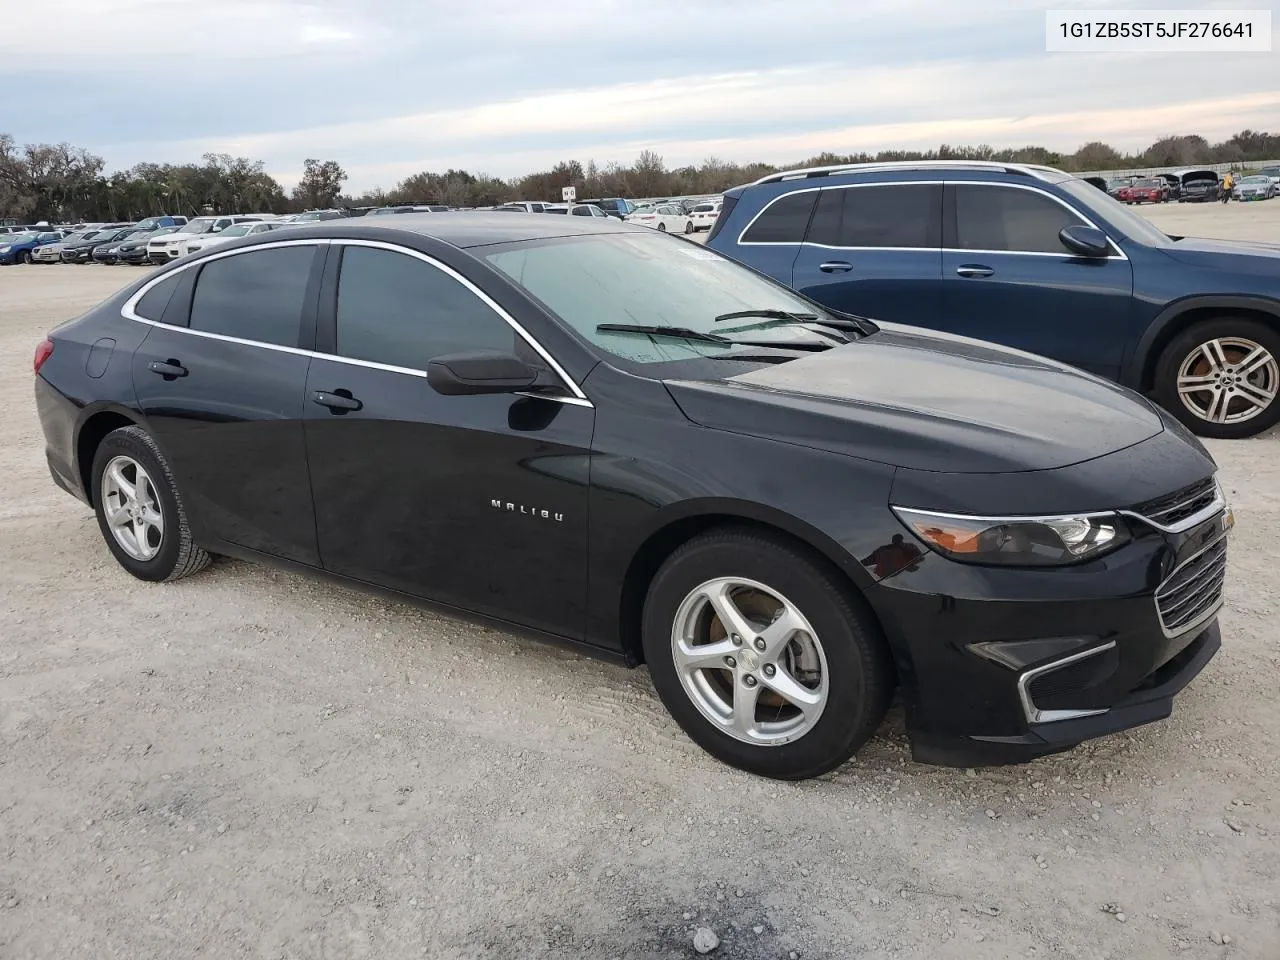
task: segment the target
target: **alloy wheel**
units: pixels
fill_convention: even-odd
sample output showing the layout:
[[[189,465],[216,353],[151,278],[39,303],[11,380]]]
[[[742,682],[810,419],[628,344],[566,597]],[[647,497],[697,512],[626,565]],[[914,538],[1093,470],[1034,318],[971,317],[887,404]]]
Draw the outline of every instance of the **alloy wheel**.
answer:
[[[116,542],[126,554],[136,560],[145,562],[154,559],[163,544],[164,518],[155,487],[146,471],[136,460],[126,456],[117,456],[108,463],[102,475],[101,490],[103,509],[109,528]]]
[[[794,742],[816,726],[827,703],[829,672],[825,653],[817,635],[801,611],[777,591],[761,583],[743,578],[718,578],[704,582],[689,593],[678,608],[672,628],[671,651],[682,687],[701,714],[720,731],[742,742],[764,747]]]
[[[1177,377],[1177,392],[1184,406],[1195,416],[1210,423],[1233,424],[1250,420],[1267,410],[1276,399],[1280,386],[1280,365],[1268,349],[1254,341],[1243,337],[1223,337],[1208,340],[1189,352],[1179,367]]]

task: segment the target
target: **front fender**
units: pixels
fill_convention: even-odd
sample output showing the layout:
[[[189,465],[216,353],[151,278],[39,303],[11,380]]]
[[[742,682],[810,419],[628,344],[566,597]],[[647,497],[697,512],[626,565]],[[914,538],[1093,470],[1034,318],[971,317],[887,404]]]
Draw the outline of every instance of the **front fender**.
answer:
[[[1166,305],[1147,326],[1122,372],[1121,383],[1137,390],[1143,390],[1147,372],[1152,368],[1158,352],[1178,328],[1179,319],[1191,311],[1209,310],[1229,312],[1246,310],[1268,314],[1280,324],[1280,300],[1262,295],[1238,294],[1215,294],[1211,295],[1195,295],[1181,298]]]

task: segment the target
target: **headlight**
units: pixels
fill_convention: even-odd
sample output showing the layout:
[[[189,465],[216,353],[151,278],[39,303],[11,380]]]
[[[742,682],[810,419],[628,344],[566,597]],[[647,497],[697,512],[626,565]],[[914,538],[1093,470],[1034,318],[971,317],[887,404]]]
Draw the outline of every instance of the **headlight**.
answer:
[[[7,253],[11,251],[11,246],[0,246],[0,253]]]
[[[1039,517],[972,517],[893,507],[894,511],[906,526],[935,551],[957,561],[976,564],[1016,566],[1046,566],[1070,564],[1100,556],[1128,542],[1131,533],[1116,513],[1105,513]]]

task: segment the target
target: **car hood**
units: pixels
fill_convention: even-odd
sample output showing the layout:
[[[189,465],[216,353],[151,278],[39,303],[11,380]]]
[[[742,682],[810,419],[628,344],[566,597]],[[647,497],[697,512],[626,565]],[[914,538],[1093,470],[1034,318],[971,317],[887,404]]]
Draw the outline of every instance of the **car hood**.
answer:
[[[183,241],[205,236],[209,234],[183,233],[173,233],[153,238],[147,242],[157,244],[157,245],[171,241]]]
[[[1249,258],[1257,265],[1273,267],[1280,272],[1280,244],[1248,241],[1232,241],[1201,238],[1184,237],[1161,249],[1173,259],[1190,264],[1210,264],[1239,267],[1242,258]]]
[[[669,391],[689,420],[709,427],[806,445],[915,470],[964,473],[995,473],[1053,469],[1096,458],[1132,446],[1163,432],[1163,421],[1150,404],[1129,390],[1054,361],[980,341],[884,323],[880,332],[858,342],[717,381],[667,381]]]

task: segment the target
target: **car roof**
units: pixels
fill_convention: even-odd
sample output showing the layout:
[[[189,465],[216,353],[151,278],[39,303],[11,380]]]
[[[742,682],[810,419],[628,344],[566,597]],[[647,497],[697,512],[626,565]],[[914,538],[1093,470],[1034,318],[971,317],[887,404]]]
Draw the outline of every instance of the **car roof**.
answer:
[[[342,237],[394,240],[398,234],[411,233],[432,238],[462,249],[486,245],[607,233],[631,233],[648,235],[653,231],[610,218],[572,218],[550,217],[542,213],[450,212],[430,214],[408,214],[370,221],[365,217],[332,220],[309,224],[295,224],[288,231],[288,239],[297,240],[309,238]],[[269,242],[280,239],[269,232],[260,236]]]

